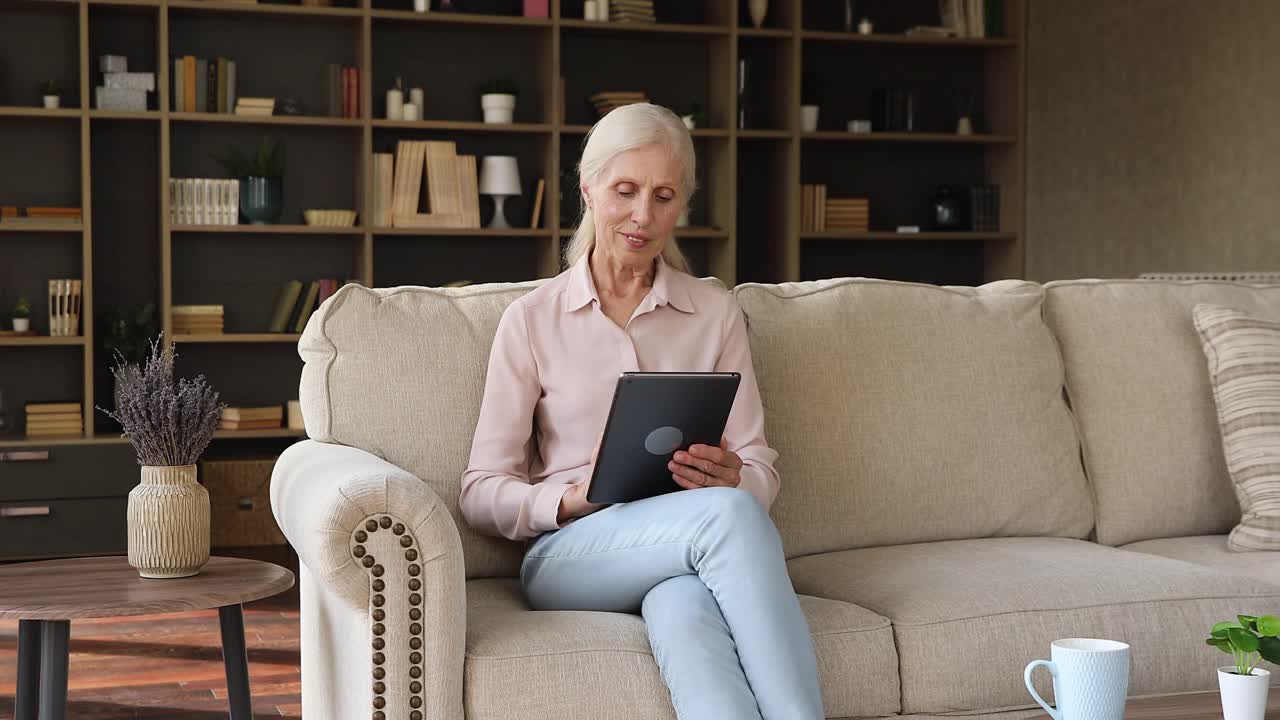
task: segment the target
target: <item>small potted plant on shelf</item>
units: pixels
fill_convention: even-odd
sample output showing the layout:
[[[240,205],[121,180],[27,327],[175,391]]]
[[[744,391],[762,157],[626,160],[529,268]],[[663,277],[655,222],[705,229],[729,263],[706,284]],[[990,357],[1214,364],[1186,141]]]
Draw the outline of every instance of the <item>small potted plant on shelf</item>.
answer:
[[[225,155],[213,155],[224,167],[231,177],[239,180],[239,207],[241,214],[252,224],[270,224],[277,221],[283,211],[283,180],[285,161],[285,151],[279,141],[269,140],[264,137],[256,152],[246,157],[238,148],[231,148]]]
[[[119,357],[113,372],[116,380],[118,403],[115,411],[97,408],[119,423],[135,451],[141,468],[141,483],[130,491],[127,508],[127,559],[143,578],[179,578],[197,574],[208,561],[210,553],[210,508],[208,491],[197,482],[196,464],[211,440],[225,405],[201,375],[193,379],[174,379],[174,349],[157,338],[143,364],[130,363]]]
[[[680,116],[685,125],[690,131],[706,126],[706,115],[698,101],[691,101],[688,114]]]
[[[60,108],[60,99],[62,92],[60,85],[55,80],[45,80],[40,85],[43,98],[43,104],[45,108],[52,109]]]
[[[1261,659],[1273,663],[1280,662],[1280,618],[1269,615],[1258,617],[1241,615],[1234,621],[1226,621],[1215,624],[1206,643],[1234,657],[1234,665],[1217,668],[1224,720],[1263,720],[1267,706],[1270,672],[1257,666]]]
[[[512,123],[518,92],[518,88],[510,78],[499,78],[483,84],[480,89],[481,106],[485,123]]]
[[[11,312],[11,317],[13,330],[17,332],[27,332],[30,328],[30,315],[31,309],[29,301],[24,297],[20,296],[14,306]]]

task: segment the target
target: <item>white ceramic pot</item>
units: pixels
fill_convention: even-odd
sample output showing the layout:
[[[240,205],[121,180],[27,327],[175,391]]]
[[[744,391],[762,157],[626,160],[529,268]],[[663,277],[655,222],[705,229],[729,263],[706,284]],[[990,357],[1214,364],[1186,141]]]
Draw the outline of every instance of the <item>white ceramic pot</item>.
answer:
[[[693,118],[693,115],[685,115],[680,117],[687,129],[692,130],[696,129],[696,124]]]
[[[749,0],[749,12],[753,26],[758,29],[762,27],[768,8],[768,0]]]
[[[45,108],[50,109],[56,109],[60,107],[60,96],[54,95],[43,96],[43,103]]]
[[[480,97],[485,123],[513,123],[513,114],[516,102],[516,96],[508,94],[484,94]]]
[[[815,132],[817,129],[820,109],[818,105],[801,105],[801,128],[803,132]]]
[[[179,466],[142,466],[141,481],[129,494],[127,509],[127,551],[129,563],[145,578],[177,578],[195,575],[208,562],[210,554],[210,504],[208,492],[197,480],[196,465]]]
[[[13,318],[12,321],[14,331],[21,332],[25,332],[29,330],[30,324],[30,317],[25,318]]]
[[[1269,671],[1256,667],[1249,676],[1237,675],[1233,666],[1218,668],[1218,675],[1224,720],[1264,720],[1268,696],[1270,677]]]

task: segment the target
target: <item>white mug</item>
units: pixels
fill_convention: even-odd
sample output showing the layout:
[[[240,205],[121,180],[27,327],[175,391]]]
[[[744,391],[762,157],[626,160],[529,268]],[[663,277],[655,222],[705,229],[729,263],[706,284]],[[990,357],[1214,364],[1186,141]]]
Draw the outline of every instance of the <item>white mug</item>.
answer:
[[[817,130],[820,109],[818,105],[801,105],[801,128],[803,132],[813,132]]]
[[[1036,660],[1028,664],[1024,671],[1024,681],[1033,698],[1045,709],[1054,720],[1123,720],[1129,676],[1130,646],[1122,642],[1099,639],[1070,638],[1053,641],[1051,648],[1052,661]],[[1056,708],[1047,704],[1034,689],[1031,677],[1035,668],[1044,665],[1052,673]]]

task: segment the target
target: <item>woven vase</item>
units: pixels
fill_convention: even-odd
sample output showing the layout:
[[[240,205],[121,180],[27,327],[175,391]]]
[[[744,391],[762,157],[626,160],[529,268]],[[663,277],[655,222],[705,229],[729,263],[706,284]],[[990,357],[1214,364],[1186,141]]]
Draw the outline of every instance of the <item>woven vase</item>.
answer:
[[[196,481],[196,465],[179,466],[142,466],[141,481],[129,494],[127,517],[129,563],[145,578],[177,578],[195,575],[208,561],[210,554],[210,505],[208,491]]]

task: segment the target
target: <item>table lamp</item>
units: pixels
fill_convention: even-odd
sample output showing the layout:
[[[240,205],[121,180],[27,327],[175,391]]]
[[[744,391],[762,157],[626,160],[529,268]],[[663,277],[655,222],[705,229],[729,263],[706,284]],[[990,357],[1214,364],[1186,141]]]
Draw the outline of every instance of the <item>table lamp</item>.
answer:
[[[521,192],[517,158],[513,156],[485,156],[482,162],[479,184],[479,194],[494,196],[495,211],[488,228],[511,228],[504,215],[503,205],[506,196],[519,196]]]

